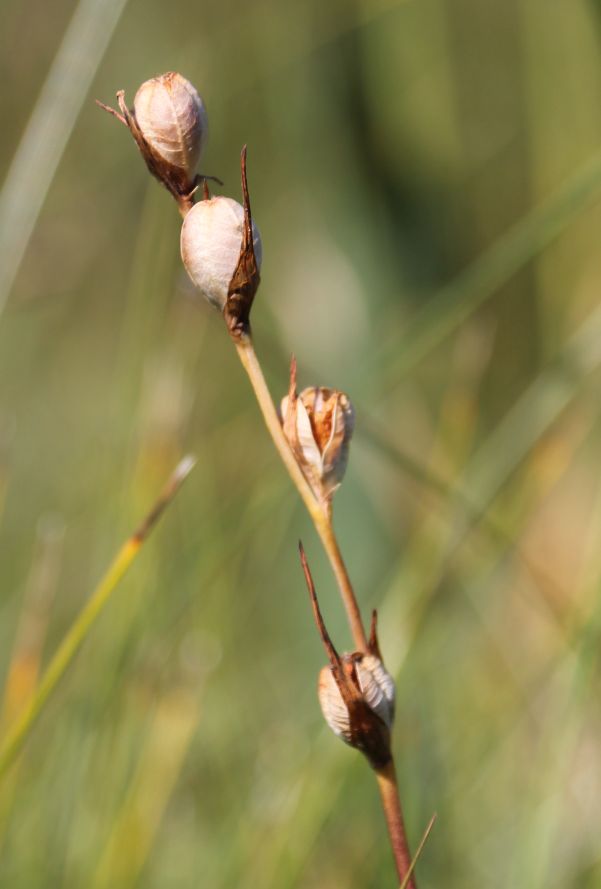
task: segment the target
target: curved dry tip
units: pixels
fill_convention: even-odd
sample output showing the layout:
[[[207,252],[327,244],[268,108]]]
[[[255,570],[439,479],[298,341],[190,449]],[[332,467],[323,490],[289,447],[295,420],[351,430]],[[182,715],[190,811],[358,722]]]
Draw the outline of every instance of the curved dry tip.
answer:
[[[180,485],[190,473],[196,464],[196,458],[192,455],[186,455],[179,463],[175,469],[172,478],[174,484]]]

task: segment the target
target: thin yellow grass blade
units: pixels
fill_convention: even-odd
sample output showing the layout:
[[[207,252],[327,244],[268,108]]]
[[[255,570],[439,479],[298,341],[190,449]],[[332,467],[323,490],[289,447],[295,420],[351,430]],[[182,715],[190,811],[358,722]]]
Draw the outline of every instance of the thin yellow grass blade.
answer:
[[[36,547],[29,578],[26,584],[12,652],[8,667],[0,713],[0,729],[10,725],[19,714],[23,705],[34,693],[38,682],[47,630],[58,581],[64,534],[63,522],[57,517],[47,516],[38,523]],[[3,841],[4,832],[18,787],[19,771],[16,765],[0,791],[0,847]]]
[[[43,707],[63,676],[109,600],[117,585],[126,572],[165,509],[174,497],[194,465],[194,458],[186,457],[179,463],[160,496],[139,527],[123,545],[105,574],[67,633],[43,675],[37,689],[19,716],[8,731],[0,747],[0,779],[5,774],[20,751]]]
[[[125,798],[113,822],[110,834],[89,889],[106,889],[116,885],[127,887],[135,884],[151,850],[200,716],[200,698],[197,692],[183,685],[168,691],[158,704],[151,727]],[[132,844],[132,835],[137,840]]]
[[[437,817],[436,813],[434,813],[431,818],[428,824],[411,863],[408,871],[399,889],[406,889],[417,862],[420,856],[431,831],[435,822]]]

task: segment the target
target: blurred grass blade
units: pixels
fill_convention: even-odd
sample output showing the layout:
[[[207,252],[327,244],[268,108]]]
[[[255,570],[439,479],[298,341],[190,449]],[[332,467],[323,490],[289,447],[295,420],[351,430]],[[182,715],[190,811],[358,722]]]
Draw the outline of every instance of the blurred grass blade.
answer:
[[[575,217],[598,200],[601,189],[601,154],[597,156],[570,178],[553,196],[522,219],[483,253],[463,272],[448,285],[440,290],[407,328],[401,338],[394,341],[395,358],[391,357],[392,378],[397,382],[399,375],[406,375],[433,349],[437,346],[530,260],[545,249],[568,227]]]
[[[408,871],[399,889],[406,889],[412,874],[435,822],[437,817],[436,813],[434,813],[431,818],[427,826],[413,858]]]
[[[588,378],[601,364],[601,306],[598,306],[565,344],[556,357],[525,390],[474,457],[462,483],[463,490],[469,490],[471,495],[484,510],[516,468],[579,393]]]
[[[544,564],[530,554],[520,543],[511,527],[492,510],[492,501],[498,483],[502,484],[501,466],[497,464],[498,482],[493,479],[491,501],[485,505],[472,499],[460,484],[442,477],[430,466],[407,454],[372,419],[364,417],[364,430],[361,438],[401,469],[409,478],[438,495],[441,506],[455,515],[461,514],[470,529],[479,529],[487,534],[491,543],[513,548],[520,561],[537,585],[543,583],[560,597],[565,596],[565,592],[555,577]],[[496,435],[501,434],[498,426],[486,444],[487,451]],[[529,403],[520,413],[529,413]],[[525,429],[524,425],[518,420],[518,429]],[[456,522],[456,517],[448,522],[452,527]],[[551,606],[554,600],[546,599]],[[555,611],[555,616],[561,618],[560,614]],[[502,455],[508,452],[501,448]],[[508,435],[515,442],[515,436]]]
[[[8,171],[0,195],[0,314],[3,309],[15,279],[42,206],[87,92],[127,0],[80,0],[66,31]]]
[[[181,768],[200,715],[199,695],[182,686],[168,691],[159,702],[150,730],[122,805],[112,822],[110,834],[96,872],[90,884],[90,889],[104,889],[117,885],[123,889],[135,885],[150,852]]]
[[[452,496],[462,512],[451,525],[452,531],[446,558],[457,552],[472,530],[483,522],[490,524],[488,516],[492,503],[516,470],[566,409],[580,393],[589,376],[601,366],[601,306],[596,308],[568,340],[549,364],[524,391],[480,447],[453,488]],[[469,509],[466,509],[465,492],[469,492]]]
[[[25,585],[12,653],[9,661],[0,716],[0,725],[4,728],[16,718],[24,700],[30,696],[37,683],[45,639],[58,582],[65,528],[63,520],[59,516],[48,515],[41,518],[37,526],[35,546],[29,577]]]
[[[0,716],[0,725],[3,729],[16,719],[23,705],[34,693],[38,680],[49,621],[58,581],[64,535],[64,524],[58,516],[45,516],[38,522],[36,545],[29,578],[26,584],[13,648],[8,667]],[[10,777],[0,791],[0,845],[3,839],[4,831],[18,787],[18,768],[12,770]]]
[[[0,416],[0,524],[2,520],[11,471],[12,471],[12,454],[16,428],[16,424],[13,418],[9,418]]]
[[[187,456],[179,463],[160,496],[139,527],[123,545],[112,563],[67,633],[43,675],[38,688],[25,707],[21,715],[8,731],[0,748],[0,778],[5,774],[22,747],[44,705],[71,663],[111,596],[166,507],[170,503],[194,465],[194,460]]]

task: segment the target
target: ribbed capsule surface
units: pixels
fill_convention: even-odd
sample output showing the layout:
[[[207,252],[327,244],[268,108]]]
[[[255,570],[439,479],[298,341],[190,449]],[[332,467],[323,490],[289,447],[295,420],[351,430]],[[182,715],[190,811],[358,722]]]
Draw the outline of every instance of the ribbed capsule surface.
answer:
[[[318,696],[323,715],[330,729],[347,743],[351,744],[351,730],[348,710],[329,666],[325,666],[320,670],[318,684]]]
[[[318,496],[329,498],[342,481],[348,461],[349,445],[354,426],[354,413],[350,400],[343,392],[323,387],[311,387],[302,391],[292,402],[288,395],[282,400],[280,409],[284,431],[302,469]]]
[[[393,725],[395,690],[392,678],[378,658],[373,655],[346,655],[342,657],[354,660],[356,674],[364,701],[389,729]],[[326,666],[320,671],[318,685],[318,695],[322,712],[327,723],[334,733],[348,743],[352,744],[352,729],[348,710],[332,672],[331,668]]]
[[[181,253],[183,262],[192,281],[209,302],[221,310],[225,307],[230,284],[239,260],[243,240],[244,220],[244,208],[232,198],[218,196],[198,203],[187,213],[182,226],[181,237]],[[262,249],[259,231],[253,221],[253,241],[257,267],[261,265]]]
[[[395,691],[394,682],[380,660],[373,655],[364,655],[356,664],[356,670],[360,686],[366,702],[370,707],[390,729],[394,719]]]
[[[134,116],[139,129],[146,141],[161,158],[182,172],[191,183],[195,175],[208,132],[208,120],[203,102],[193,85],[179,73],[170,72],[144,82],[137,91],[134,101]]]

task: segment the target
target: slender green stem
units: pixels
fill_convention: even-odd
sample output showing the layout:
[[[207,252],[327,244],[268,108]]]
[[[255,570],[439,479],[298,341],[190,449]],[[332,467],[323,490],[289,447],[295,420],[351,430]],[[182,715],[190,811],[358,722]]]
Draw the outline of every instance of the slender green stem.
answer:
[[[19,716],[9,729],[0,746],[0,779],[5,774],[23,746],[46,702],[63,676],[124,575],[164,510],[171,501],[194,465],[192,458],[186,458],[179,464],[162,493],[140,526],[123,545],[62,641],[44,673],[37,688]]]
[[[268,430],[281,457],[309,512],[332,567],[346,611],[354,641],[358,650],[367,652],[367,640],[354,590],[338,545],[332,523],[330,510],[318,501],[301,471],[284,434],[249,334],[234,341],[242,364],[248,375]],[[399,796],[394,762],[392,759],[388,766],[376,772],[382,803],[399,878],[407,889],[417,889],[412,872],[412,863],[406,836]]]
[[[334,533],[329,509],[319,502],[303,474],[285,436],[270,394],[250,336],[246,335],[242,340],[234,340],[241,362],[248,375],[268,430],[290,476],[307,508],[326,552],[336,579],[347,614],[355,645],[361,651],[367,651],[367,641],[356,597]]]
[[[309,484],[305,478],[285,437],[259,362],[254,347],[250,334],[234,341],[241,362],[249,378],[265,423],[279,454],[311,517],[316,524],[323,521],[323,511]]]
[[[339,588],[356,648],[360,651],[367,652],[367,639],[358,604],[349,575],[337,542],[330,515],[327,515],[318,525],[316,522],[316,528],[328,557]]]

